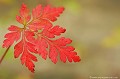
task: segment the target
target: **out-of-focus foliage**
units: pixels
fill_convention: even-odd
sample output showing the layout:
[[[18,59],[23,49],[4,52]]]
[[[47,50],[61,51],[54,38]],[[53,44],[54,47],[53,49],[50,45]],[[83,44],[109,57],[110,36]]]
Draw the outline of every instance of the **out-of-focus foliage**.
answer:
[[[107,47],[112,47],[120,45],[120,27],[115,29],[114,29],[110,35],[111,36],[107,36],[103,41],[103,45]]]
[[[14,2],[16,0],[0,0],[0,4],[7,4],[8,5]]]
[[[49,3],[53,5],[62,6],[63,6],[68,10],[69,10],[74,13],[78,13],[79,12],[81,8],[80,3],[78,0],[49,0]]]

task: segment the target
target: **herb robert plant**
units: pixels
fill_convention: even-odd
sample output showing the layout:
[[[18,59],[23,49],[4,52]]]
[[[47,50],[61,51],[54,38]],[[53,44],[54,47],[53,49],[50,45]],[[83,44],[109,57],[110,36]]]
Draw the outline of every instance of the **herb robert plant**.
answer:
[[[33,9],[31,15],[29,11],[29,10],[25,4],[22,4],[22,5],[19,11],[20,15],[18,16],[16,16],[16,20],[21,24],[23,25],[23,28],[17,27],[19,26],[11,25],[8,29],[10,32],[5,35],[5,39],[3,43],[3,47],[9,48],[14,42],[17,42],[14,47],[14,57],[17,58],[20,56],[21,63],[26,65],[25,66],[32,72],[34,72],[34,66],[35,68],[34,62],[37,62],[37,57],[33,54],[39,54],[42,58],[46,60],[47,57],[49,57],[53,63],[57,63],[58,59],[58,53],[61,61],[65,63],[68,59],[69,62],[75,61],[73,62],[79,62],[80,60],[80,58],[74,50],[76,49],[72,46],[68,46],[72,41],[71,39],[63,37],[61,37],[57,39],[52,39],[55,38],[57,36],[59,36],[67,30],[63,28],[58,25],[54,26],[53,26],[52,22],[56,21],[57,19],[64,10],[64,8],[63,7],[51,8],[49,5],[45,7],[43,7],[40,5],[37,6]]]

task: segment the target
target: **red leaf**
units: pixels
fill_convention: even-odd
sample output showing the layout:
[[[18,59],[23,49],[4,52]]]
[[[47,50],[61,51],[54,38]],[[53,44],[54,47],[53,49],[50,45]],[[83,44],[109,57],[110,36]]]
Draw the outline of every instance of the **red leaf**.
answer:
[[[33,18],[32,22],[28,24],[29,28],[36,31],[38,28],[38,30],[42,28],[46,28],[45,29],[47,28],[45,27],[50,28],[52,27],[52,23],[49,21],[53,21],[53,22],[57,20],[57,16],[58,18],[59,16],[64,10],[64,8],[62,7],[56,8],[52,8],[49,6],[47,6],[43,8],[41,7],[43,6],[39,5],[37,7],[33,9],[32,14]]]
[[[34,44],[35,44],[35,37],[33,36],[35,36],[34,32],[27,30],[25,32],[26,39],[30,42]]]
[[[37,58],[29,52],[32,52],[37,53],[37,51],[35,49],[35,45],[32,43],[31,42],[32,40],[35,41],[32,39],[27,40],[27,37],[31,36],[35,36],[33,34],[32,35],[30,31],[23,31],[23,33],[22,40],[18,43],[15,45],[14,50],[15,48],[14,54],[15,58],[18,58],[20,54],[22,54],[21,59],[21,63],[27,65],[25,66],[29,68],[28,69],[32,72],[34,72],[34,68],[35,66],[33,62],[31,61],[37,61]]]
[[[46,60],[48,53],[46,49],[47,47],[48,49],[48,46],[46,42],[47,41],[42,38],[39,38],[37,41],[36,49],[37,49],[39,55],[41,55],[43,59],[44,58]]]
[[[35,6],[37,7],[33,9],[32,12],[33,19],[31,23],[29,24],[29,28],[33,30],[41,29],[42,28],[46,26],[49,27],[53,26],[52,25],[48,20],[44,19],[41,18],[42,10],[42,6],[41,5],[37,5],[39,6]]]
[[[57,37],[58,36],[62,34],[60,33],[63,33],[67,30],[59,26],[54,26],[53,28],[45,29],[44,28],[42,33],[45,37],[46,36],[50,38],[54,38],[56,34]]]
[[[23,51],[23,41],[21,41],[15,45],[14,50],[15,48],[14,53],[14,57],[16,58],[20,57],[19,56]]]
[[[30,54],[30,53],[25,46],[24,49],[22,53],[23,53],[21,57],[21,63],[27,65],[25,66],[29,68],[28,69],[32,72],[34,72],[34,68],[35,66],[33,62],[31,61],[35,61],[36,63],[37,59],[34,55]]]
[[[34,31],[39,30],[43,29],[41,28],[48,29],[52,27],[52,23],[49,21],[45,19],[37,20],[39,19],[33,21],[29,24],[29,28]]]
[[[29,10],[25,4],[22,4],[20,11],[19,10],[20,16],[16,16],[16,19],[19,23],[24,24],[25,24],[30,21],[31,17],[29,14]]]
[[[42,12],[42,6],[41,5],[37,5],[39,6],[35,6],[37,7],[32,10],[33,19],[36,19],[40,17]]]
[[[44,38],[50,46],[49,53],[50,53],[49,56],[52,61],[52,62],[56,63],[57,62],[57,58],[58,54],[57,52],[59,52],[61,61],[63,61],[65,63],[68,58],[69,63],[70,62],[74,61],[75,62],[79,62],[81,60],[79,56],[78,57],[76,52],[74,52],[74,48],[71,46],[66,46],[66,45],[71,43],[72,41],[72,40],[68,38],[62,37],[56,40],[51,40],[47,38],[44,37]]]
[[[53,42],[59,46],[66,46],[66,45],[71,43],[73,41],[71,39],[63,37],[60,38],[54,41]]]
[[[50,19],[49,20],[54,22],[55,21],[57,20],[57,16],[58,18],[59,16],[64,10],[64,8],[63,7],[53,8],[52,9],[49,5],[45,7],[44,7],[42,15],[42,18]]]
[[[3,47],[7,47],[6,48],[10,46],[15,42],[13,41],[18,41],[20,38],[21,31],[19,27],[15,26],[11,25],[13,26],[11,26],[7,29],[12,32],[6,34],[4,37],[6,38],[3,43]]]
[[[53,27],[52,22],[56,21],[57,19],[64,10],[64,8],[63,7],[53,8],[49,7],[51,6],[47,6],[43,8],[41,7],[43,6],[39,5],[35,8],[32,11],[32,19],[31,16],[29,13],[29,10],[25,4],[22,4],[22,5],[19,12],[21,14],[18,16],[16,16],[16,20],[24,26],[23,28],[19,28],[19,27],[13,25],[8,28],[8,29],[10,32],[5,35],[5,39],[3,43],[3,47],[8,47],[12,45],[16,40],[16,43],[19,39],[19,41],[14,47],[14,57],[16,58],[20,57],[21,61],[22,64],[26,64],[24,65],[32,72],[34,72],[34,66],[35,68],[34,62],[37,62],[37,57],[32,54],[38,54],[44,59],[46,59],[48,55],[49,57],[53,63],[57,63],[58,59],[58,55],[60,56],[60,60],[65,63],[68,59],[69,62],[75,61],[73,62],[79,62],[80,60],[80,58],[74,50],[75,50],[75,48],[71,46],[67,46],[73,41],[71,39],[63,37],[59,38],[60,39],[53,40],[54,37],[55,39],[55,36],[59,36],[67,30],[59,26],[58,25]],[[53,39],[51,41],[50,37],[51,38]]]
[[[58,54],[56,48],[52,45],[50,44],[49,54],[49,58],[50,58],[52,62],[56,64],[58,60],[57,58]]]

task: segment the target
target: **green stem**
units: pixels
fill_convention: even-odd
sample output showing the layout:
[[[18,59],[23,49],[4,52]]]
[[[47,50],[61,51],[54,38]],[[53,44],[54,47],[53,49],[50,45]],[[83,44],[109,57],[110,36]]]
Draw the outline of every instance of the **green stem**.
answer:
[[[1,64],[8,51],[11,46],[9,46],[6,50],[2,56],[0,60],[0,64]]]

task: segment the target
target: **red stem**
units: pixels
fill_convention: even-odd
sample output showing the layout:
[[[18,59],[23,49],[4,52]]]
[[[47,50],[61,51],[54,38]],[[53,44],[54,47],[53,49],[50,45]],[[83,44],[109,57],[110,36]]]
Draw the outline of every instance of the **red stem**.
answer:
[[[11,46],[9,46],[6,50],[2,56],[0,60],[0,64],[1,64],[8,51]]]

